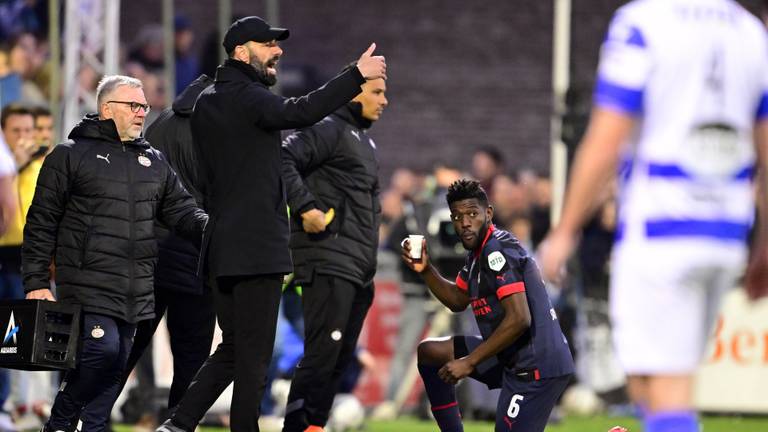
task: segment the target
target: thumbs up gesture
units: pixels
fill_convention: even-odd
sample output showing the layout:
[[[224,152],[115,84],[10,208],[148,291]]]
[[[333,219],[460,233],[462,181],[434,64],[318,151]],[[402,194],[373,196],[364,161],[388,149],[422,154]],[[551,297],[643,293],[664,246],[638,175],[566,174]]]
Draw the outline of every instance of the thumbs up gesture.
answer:
[[[386,62],[384,56],[374,56],[373,53],[376,48],[376,44],[372,43],[366,51],[361,56],[357,62],[358,69],[362,75],[367,80],[372,80],[381,78],[386,80]]]

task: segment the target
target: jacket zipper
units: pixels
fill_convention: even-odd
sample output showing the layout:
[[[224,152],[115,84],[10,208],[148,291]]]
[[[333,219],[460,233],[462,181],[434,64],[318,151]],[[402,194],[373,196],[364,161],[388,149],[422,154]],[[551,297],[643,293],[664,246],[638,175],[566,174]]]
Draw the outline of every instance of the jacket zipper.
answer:
[[[133,179],[131,155],[128,153],[126,167],[127,171],[128,189],[129,223],[129,275],[128,312],[128,316],[133,315],[135,306],[134,289],[134,270],[135,264],[134,260],[135,248],[135,201],[133,183]],[[122,144],[123,154],[127,153],[125,143]]]

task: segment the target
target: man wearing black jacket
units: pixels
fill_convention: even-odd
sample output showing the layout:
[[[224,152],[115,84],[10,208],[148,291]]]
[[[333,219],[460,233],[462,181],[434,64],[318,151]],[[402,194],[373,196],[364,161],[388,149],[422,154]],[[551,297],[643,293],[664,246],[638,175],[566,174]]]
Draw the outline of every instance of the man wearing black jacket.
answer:
[[[199,238],[208,218],[181,184],[162,154],[148,145],[141,135],[145,117],[149,109],[139,80],[123,76],[105,76],[97,88],[98,116],[86,116],[70,133],[69,140],[55,147],[42,166],[35,195],[28,213],[22,250],[24,288],[28,299],[55,300],[49,286],[51,261],[55,258],[58,301],[81,305],[83,310],[80,358],[77,368],[69,371],[54,403],[46,431],[73,431],[84,406],[97,397],[109,399],[104,409],[95,413],[87,432],[103,430],[117,396],[137,323],[154,318],[153,274],[157,252],[154,224],[156,218],[191,239]]]
[[[375,144],[366,131],[380,116],[387,104],[385,80],[378,79],[366,82],[361,93],[349,103],[313,126],[296,132],[286,139],[283,146],[283,176],[287,186],[288,203],[291,209],[291,247],[295,268],[295,281],[303,286],[303,307],[305,327],[305,345],[304,356],[296,368],[289,395],[284,426],[284,432],[296,432],[324,427],[327,422],[340,377],[352,359],[363,322],[374,297],[373,278],[375,273],[380,215],[378,168]]]
[[[154,276],[155,298],[155,319],[142,322],[138,327],[123,378],[122,387],[150,343],[159,323],[165,315],[173,358],[173,378],[168,399],[168,407],[171,413],[180,401],[194,376],[210,353],[215,325],[215,316],[211,291],[196,274],[200,249],[197,244],[172,233],[166,226],[158,223],[155,227],[158,240],[158,260]],[[212,78],[202,74],[178,95],[171,107],[164,110],[148,128],[145,135],[152,146],[162,152],[182,183],[195,199],[199,206],[203,204],[198,184],[198,161],[192,142],[190,119],[196,99],[203,90],[214,82]],[[91,424],[94,410],[103,410],[108,398],[97,398],[86,409],[82,416],[85,428]],[[152,403],[154,399],[152,394],[140,394],[140,399]]]
[[[156,226],[159,244],[158,264],[155,273],[156,316],[151,329],[142,336],[141,342],[148,344],[163,314],[167,311],[167,323],[173,360],[173,377],[167,406],[172,410],[178,405],[196,373],[210,354],[216,319],[211,290],[197,273],[199,254],[199,245],[173,234],[167,227],[160,224]],[[146,136],[148,141],[165,155],[181,181],[201,207],[205,208],[204,199],[200,191],[198,169],[199,163],[191,135],[190,119],[196,99],[203,90],[213,84],[213,79],[202,74],[186,88],[175,100],[170,110],[165,110],[147,129]],[[137,354],[132,353],[130,360],[138,360]]]
[[[276,66],[283,52],[277,42],[288,38],[288,30],[271,27],[259,17],[252,16],[235,21],[225,34],[223,45],[229,57],[217,70],[214,85],[203,91],[197,101],[192,117],[193,140],[199,153],[204,202],[212,217],[202,245],[203,263],[213,289],[217,318],[223,334],[223,341],[197,374],[176,412],[159,430],[193,430],[206,412],[233,379],[235,383],[231,407],[231,429],[237,431],[258,431],[259,406],[273,347],[283,275],[292,271],[288,242],[289,234],[285,190],[281,174],[280,130],[310,126],[352,99],[366,80],[385,77],[385,58],[372,55],[374,44],[361,56],[355,67],[331,80],[322,87],[300,98],[286,98],[273,94],[268,88],[276,82]]]

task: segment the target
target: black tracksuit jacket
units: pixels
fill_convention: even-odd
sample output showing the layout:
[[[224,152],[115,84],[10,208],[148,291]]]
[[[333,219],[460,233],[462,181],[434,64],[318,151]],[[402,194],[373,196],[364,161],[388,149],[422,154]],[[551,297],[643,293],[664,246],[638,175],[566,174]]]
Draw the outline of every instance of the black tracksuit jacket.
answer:
[[[181,184],[161,153],[154,149],[142,138],[122,143],[113,121],[87,115],[71,132],[68,141],[58,145],[43,164],[24,230],[24,241],[22,249],[22,268],[25,292],[49,287],[49,265],[55,258],[57,294],[58,301],[82,305],[85,312],[107,315],[130,323],[154,318],[153,276],[158,246],[153,224],[157,218],[183,235],[199,239],[208,218]]]
[[[199,187],[198,159],[192,140],[190,119],[196,99],[203,90],[213,83],[213,79],[205,75],[201,75],[176,98],[171,108],[164,110],[156,120],[147,128],[146,138],[153,147],[161,151],[176,172],[181,182],[195,199],[199,206],[204,208],[203,197]],[[158,222],[156,229],[159,244],[158,265],[155,274],[155,284],[157,288],[175,292],[198,295],[203,293],[203,282],[198,273],[199,244],[187,240],[170,232],[164,225]]]
[[[315,125],[298,131],[287,138],[283,145],[283,178],[286,183],[288,203],[291,209],[291,249],[294,262],[295,280],[299,283],[311,282],[314,274],[332,275],[346,279],[359,286],[369,283],[375,275],[381,209],[379,198],[378,164],[375,144],[365,131],[372,123],[362,117],[360,103],[350,102]],[[310,234],[303,231],[301,214],[312,207],[325,211],[334,207],[335,217],[322,233]]]

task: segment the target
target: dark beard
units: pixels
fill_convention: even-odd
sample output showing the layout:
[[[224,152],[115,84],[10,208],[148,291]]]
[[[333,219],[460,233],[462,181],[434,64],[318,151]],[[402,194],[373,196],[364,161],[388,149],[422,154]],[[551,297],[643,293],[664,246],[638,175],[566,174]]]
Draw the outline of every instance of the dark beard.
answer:
[[[275,85],[277,83],[277,79],[276,75],[270,75],[267,70],[265,64],[261,63],[256,56],[252,56],[249,64],[251,65],[256,72],[261,82],[265,84],[270,87]]]
[[[487,220],[482,226],[479,231],[475,234],[474,244],[468,245],[464,243],[463,239],[461,239],[462,245],[465,249],[469,251],[473,251],[480,247],[485,239],[485,236],[488,230],[491,221]]]

